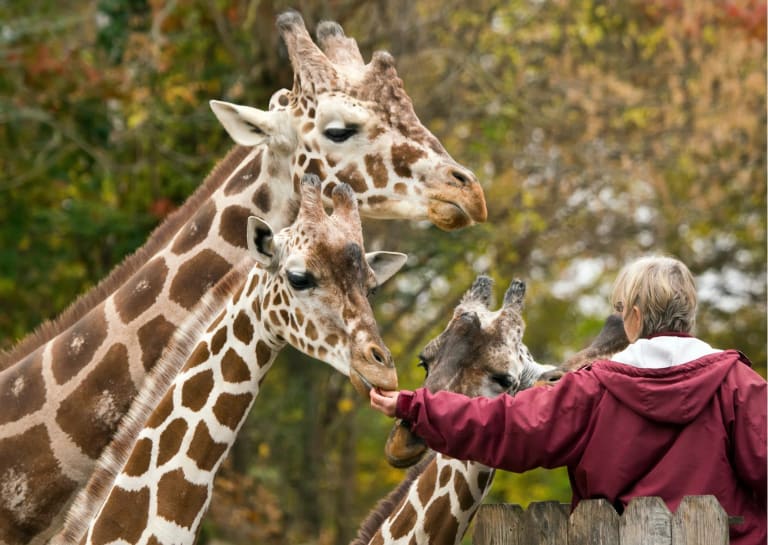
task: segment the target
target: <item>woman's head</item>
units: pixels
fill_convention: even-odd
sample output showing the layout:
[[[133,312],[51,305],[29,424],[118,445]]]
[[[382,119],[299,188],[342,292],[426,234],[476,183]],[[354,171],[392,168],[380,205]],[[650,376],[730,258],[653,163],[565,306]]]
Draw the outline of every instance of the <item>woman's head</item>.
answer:
[[[691,332],[694,326],[697,303],[695,283],[691,271],[680,261],[671,257],[650,256],[641,258],[625,266],[620,272],[614,284],[611,302],[616,310],[621,313],[623,319],[627,322],[634,306],[639,310],[640,321],[636,337],[644,337],[663,332]]]

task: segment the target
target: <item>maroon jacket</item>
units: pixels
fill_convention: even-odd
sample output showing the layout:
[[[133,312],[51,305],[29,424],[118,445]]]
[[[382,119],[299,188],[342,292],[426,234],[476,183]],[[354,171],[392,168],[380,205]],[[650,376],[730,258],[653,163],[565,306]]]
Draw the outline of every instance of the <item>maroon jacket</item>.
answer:
[[[411,422],[414,430],[433,449],[456,458],[473,460],[500,469],[521,472],[537,467],[568,467],[575,506],[581,499],[606,498],[620,511],[636,496],[660,496],[674,513],[684,495],[715,494],[727,514],[744,516],[744,523],[730,526],[732,545],[766,545],[766,381],[751,369],[745,356],[733,350],[712,354],[678,366],[662,369],[643,369],[604,360],[565,376],[555,387],[537,388],[495,398],[470,398],[450,392],[402,391],[397,402],[397,416]]]

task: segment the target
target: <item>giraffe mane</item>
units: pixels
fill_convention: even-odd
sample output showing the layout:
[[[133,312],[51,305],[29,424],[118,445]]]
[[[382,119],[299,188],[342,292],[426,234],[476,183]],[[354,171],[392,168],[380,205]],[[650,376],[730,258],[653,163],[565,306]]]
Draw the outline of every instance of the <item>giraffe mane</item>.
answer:
[[[223,305],[237,289],[241,288],[254,264],[251,259],[245,259],[228,272],[202,299],[191,316],[174,334],[171,342],[135,397],[128,411],[121,421],[113,439],[99,457],[94,471],[86,484],[77,494],[67,513],[61,530],[50,540],[50,544],[78,543],[86,531],[91,520],[105,500],[116,478],[130,455],[137,436],[146,423],[147,419],[172,384],[202,334],[213,318],[223,310]]]
[[[237,165],[247,154],[248,148],[236,146],[216,165],[203,182],[179,209],[170,214],[161,224],[154,229],[147,242],[132,254],[127,257],[93,288],[80,296],[61,313],[57,317],[42,323],[35,330],[24,337],[14,346],[5,351],[0,351],[0,371],[9,367],[75,324],[89,311],[102,302],[141,267],[150,257],[165,246],[188,218],[190,210],[194,210],[212,194],[224,181],[223,173]]]
[[[375,534],[381,527],[383,523],[393,512],[407,494],[412,483],[424,472],[427,467],[434,459],[437,454],[433,451],[429,451],[420,462],[409,470],[406,476],[396,488],[385,497],[378,502],[361,524],[356,537],[349,545],[367,545]]]

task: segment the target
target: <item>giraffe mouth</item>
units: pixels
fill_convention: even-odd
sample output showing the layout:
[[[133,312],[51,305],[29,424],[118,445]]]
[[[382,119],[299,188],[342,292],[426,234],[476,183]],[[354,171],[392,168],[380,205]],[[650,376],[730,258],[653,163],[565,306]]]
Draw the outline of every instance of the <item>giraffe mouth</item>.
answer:
[[[362,395],[368,397],[370,390],[374,388],[373,384],[368,380],[358,371],[353,369],[350,378],[351,381],[356,390]]]
[[[429,220],[442,230],[448,231],[457,230],[478,223],[485,221],[487,215],[483,206],[483,213],[472,213],[468,211],[458,202],[441,198],[430,198],[428,208],[428,216]]]
[[[390,465],[397,468],[407,468],[416,464],[423,456],[427,449],[426,445],[422,438],[413,433],[409,426],[403,420],[397,419],[387,439],[385,447],[385,457]]]

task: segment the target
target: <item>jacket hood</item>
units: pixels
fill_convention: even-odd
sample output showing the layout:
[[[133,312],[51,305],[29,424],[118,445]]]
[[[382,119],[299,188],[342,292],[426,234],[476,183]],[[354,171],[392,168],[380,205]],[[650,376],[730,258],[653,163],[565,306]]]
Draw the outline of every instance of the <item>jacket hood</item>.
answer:
[[[733,365],[738,364],[742,357],[738,351],[728,350],[710,354],[681,365],[658,369],[647,369],[610,361],[599,361],[592,365],[592,370],[595,376],[608,391],[621,402],[643,417],[662,423],[685,424],[694,419],[708,403]]]

